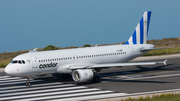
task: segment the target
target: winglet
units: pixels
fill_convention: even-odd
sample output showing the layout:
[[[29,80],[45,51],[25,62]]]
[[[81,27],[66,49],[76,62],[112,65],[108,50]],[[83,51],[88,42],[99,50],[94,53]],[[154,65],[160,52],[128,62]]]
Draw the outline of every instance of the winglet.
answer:
[[[165,61],[161,62],[156,62],[156,64],[161,63],[165,64],[164,65],[168,64],[165,62],[167,62],[167,58]]]
[[[167,59],[163,62],[164,64],[165,65],[166,65]]]

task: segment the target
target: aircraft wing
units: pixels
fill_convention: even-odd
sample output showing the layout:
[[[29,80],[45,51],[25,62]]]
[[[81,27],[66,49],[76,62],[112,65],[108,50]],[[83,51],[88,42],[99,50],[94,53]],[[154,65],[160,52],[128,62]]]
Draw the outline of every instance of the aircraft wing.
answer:
[[[133,66],[146,65],[150,65],[161,64],[161,63],[165,65],[166,65],[167,59],[165,61],[161,62],[144,62],[130,63],[116,63],[104,64],[100,64],[86,65],[72,65],[68,68],[72,70],[75,69],[89,69],[98,68],[109,67],[124,66]]]

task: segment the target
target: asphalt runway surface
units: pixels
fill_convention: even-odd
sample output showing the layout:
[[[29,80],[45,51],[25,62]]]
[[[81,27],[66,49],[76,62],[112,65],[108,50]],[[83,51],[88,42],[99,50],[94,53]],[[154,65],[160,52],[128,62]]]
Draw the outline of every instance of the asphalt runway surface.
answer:
[[[62,79],[60,74],[51,74],[41,77],[36,77],[31,80],[32,87],[26,87],[25,85],[26,79],[19,77],[13,77],[9,76],[4,73],[1,73],[0,78],[0,100],[24,101],[31,100],[35,101],[42,100],[53,100],[51,101],[58,100],[72,100],[95,100],[109,98],[128,96],[142,94],[150,94],[154,93],[159,92],[180,91],[180,58],[176,58],[172,59],[168,59],[166,66],[159,64],[150,66],[136,67],[135,66],[129,67],[122,67],[124,68],[117,67],[103,70],[97,75],[101,78],[100,82],[96,83],[86,82],[88,83],[77,84],[71,79],[73,78],[67,79]],[[165,61],[159,58],[158,60],[148,60],[148,62],[153,61]],[[142,60],[138,62],[143,62]]]

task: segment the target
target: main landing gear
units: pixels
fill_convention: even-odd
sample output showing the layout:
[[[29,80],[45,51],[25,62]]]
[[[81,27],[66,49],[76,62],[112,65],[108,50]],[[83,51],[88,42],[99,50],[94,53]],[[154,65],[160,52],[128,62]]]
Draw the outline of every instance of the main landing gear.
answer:
[[[94,77],[92,82],[97,83],[101,80],[100,79],[99,76],[96,76]]]
[[[69,74],[62,74],[62,79],[70,79],[71,77],[71,75]]]
[[[94,73],[94,76],[92,82],[94,83],[98,83],[100,80],[99,76],[97,74],[97,69]],[[99,69],[99,71],[100,71],[100,70]]]
[[[27,81],[25,85],[29,87],[30,85],[31,87],[30,79],[30,78],[31,77],[27,76]]]

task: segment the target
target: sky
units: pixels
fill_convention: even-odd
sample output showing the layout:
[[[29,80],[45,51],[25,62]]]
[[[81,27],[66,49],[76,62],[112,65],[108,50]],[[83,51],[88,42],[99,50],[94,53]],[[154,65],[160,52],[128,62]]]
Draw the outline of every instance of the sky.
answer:
[[[0,0],[0,53],[5,52],[12,52],[22,50],[30,50],[34,48],[43,48],[50,44],[60,47],[81,46],[85,44],[95,45],[98,44],[108,44],[119,43],[127,41],[131,35],[145,11],[152,11],[149,29],[148,36],[148,40],[155,39],[169,38],[173,37],[175,38],[180,36],[179,32],[180,28],[180,12],[179,14],[180,6],[180,0]]]

